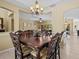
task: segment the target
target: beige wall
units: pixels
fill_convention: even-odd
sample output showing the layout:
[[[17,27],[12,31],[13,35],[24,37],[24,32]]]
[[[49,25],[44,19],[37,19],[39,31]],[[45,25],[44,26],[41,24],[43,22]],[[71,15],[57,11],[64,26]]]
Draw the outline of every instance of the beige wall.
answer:
[[[13,46],[11,39],[8,32],[4,33],[0,33],[0,51],[3,50],[10,48],[14,47]]]
[[[20,22],[20,30],[33,30],[37,29],[35,23],[35,21],[31,20],[26,20],[28,19],[25,20],[21,18],[19,22]]]

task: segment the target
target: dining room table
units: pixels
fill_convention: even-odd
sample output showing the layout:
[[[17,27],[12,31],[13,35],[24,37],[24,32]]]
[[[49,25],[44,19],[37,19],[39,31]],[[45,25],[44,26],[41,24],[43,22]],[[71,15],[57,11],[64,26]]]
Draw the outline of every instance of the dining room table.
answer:
[[[31,47],[35,48],[36,52],[37,52],[36,57],[36,59],[40,59],[40,52],[43,45],[50,42],[51,41],[51,37],[49,36],[44,36],[36,37],[32,36],[30,37],[26,37],[26,35],[23,35],[23,37],[19,36],[22,38],[20,39],[21,43],[22,43]]]

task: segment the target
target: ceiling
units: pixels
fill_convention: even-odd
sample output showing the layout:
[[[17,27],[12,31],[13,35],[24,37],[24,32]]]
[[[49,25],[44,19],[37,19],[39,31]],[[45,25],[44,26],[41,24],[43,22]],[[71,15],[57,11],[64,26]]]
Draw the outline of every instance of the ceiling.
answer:
[[[79,19],[79,8],[75,8],[77,9],[72,9],[68,11],[64,14],[64,17],[67,18]]]
[[[35,3],[36,0],[2,0],[5,1],[18,6],[23,8],[27,8],[31,6]],[[54,4],[56,4],[66,2],[70,2],[75,0],[37,0],[41,6],[45,8],[46,7],[48,7]]]
[[[35,2],[37,0],[5,0],[3,1],[9,2],[23,8],[26,8],[32,6]],[[60,1],[62,0],[38,0],[39,4],[44,7],[47,7],[53,4],[55,4],[59,2]]]
[[[6,12],[8,16],[12,14],[13,12],[3,8],[0,8],[0,17],[3,17],[4,13],[6,16]]]
[[[43,20],[49,20],[50,18],[50,21],[52,16],[53,18],[52,14],[44,15],[35,15],[29,14],[22,12],[18,13],[20,14],[20,18],[24,19],[25,21],[25,19],[30,20],[37,20],[41,18]]]
[[[40,6],[44,8],[44,13],[46,13],[48,14],[38,15],[40,16],[31,15],[21,11],[20,13],[20,17],[27,19],[28,18],[31,19],[38,19],[36,18],[48,19],[48,20],[54,16],[50,14],[53,14],[51,13],[52,7],[56,6],[57,4],[65,2],[65,3],[73,1],[74,0],[38,0],[38,1],[40,5]],[[29,7],[33,6],[36,0],[2,0],[12,4],[16,5],[18,7],[24,8],[28,9]],[[26,16],[27,18],[25,18]],[[27,10],[27,12],[28,12],[28,11]],[[49,13],[47,13],[47,12],[48,12]]]

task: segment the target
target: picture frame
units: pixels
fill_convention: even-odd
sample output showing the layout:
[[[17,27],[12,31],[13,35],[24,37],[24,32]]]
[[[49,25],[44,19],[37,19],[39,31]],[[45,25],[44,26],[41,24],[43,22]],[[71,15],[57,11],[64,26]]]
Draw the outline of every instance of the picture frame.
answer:
[[[3,18],[0,18],[0,29],[3,29]]]

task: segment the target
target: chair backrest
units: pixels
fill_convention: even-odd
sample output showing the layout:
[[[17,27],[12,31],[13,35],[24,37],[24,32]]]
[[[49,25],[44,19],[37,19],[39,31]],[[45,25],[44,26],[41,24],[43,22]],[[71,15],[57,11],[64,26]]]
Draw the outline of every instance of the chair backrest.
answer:
[[[24,32],[26,36],[26,37],[30,38],[29,37],[33,36],[33,30],[28,30],[24,31]]]
[[[18,59],[16,58],[21,59],[22,59],[22,54],[23,56],[21,46],[19,39],[19,35],[16,34],[11,32],[10,34],[13,44],[15,48],[15,58]]]
[[[24,31],[21,30],[19,30],[15,32],[15,34],[19,35],[22,34],[20,33]]]
[[[57,34],[58,38],[58,43],[62,42],[61,41],[62,36],[64,32],[63,30],[62,32]]]
[[[65,31],[62,31],[61,34],[62,36]]]
[[[54,35],[51,39],[51,43],[50,41],[48,49],[47,58],[45,59],[55,59],[56,57],[56,51],[58,47],[59,49],[59,45],[62,35],[63,31],[62,33],[56,33],[55,36]]]
[[[51,40],[55,40],[53,39],[56,38],[59,34],[60,33],[56,33],[55,35],[51,37]]]
[[[63,32],[59,33],[56,33],[55,36],[52,37],[52,41],[53,39],[53,38],[57,37],[57,40],[60,44],[61,40],[61,39]]]
[[[47,57],[46,59],[54,59],[55,57],[56,49],[57,37],[54,37],[52,41],[51,39],[51,43],[50,41],[48,48]]]
[[[52,30],[48,30],[48,34],[51,35],[52,35]]]

